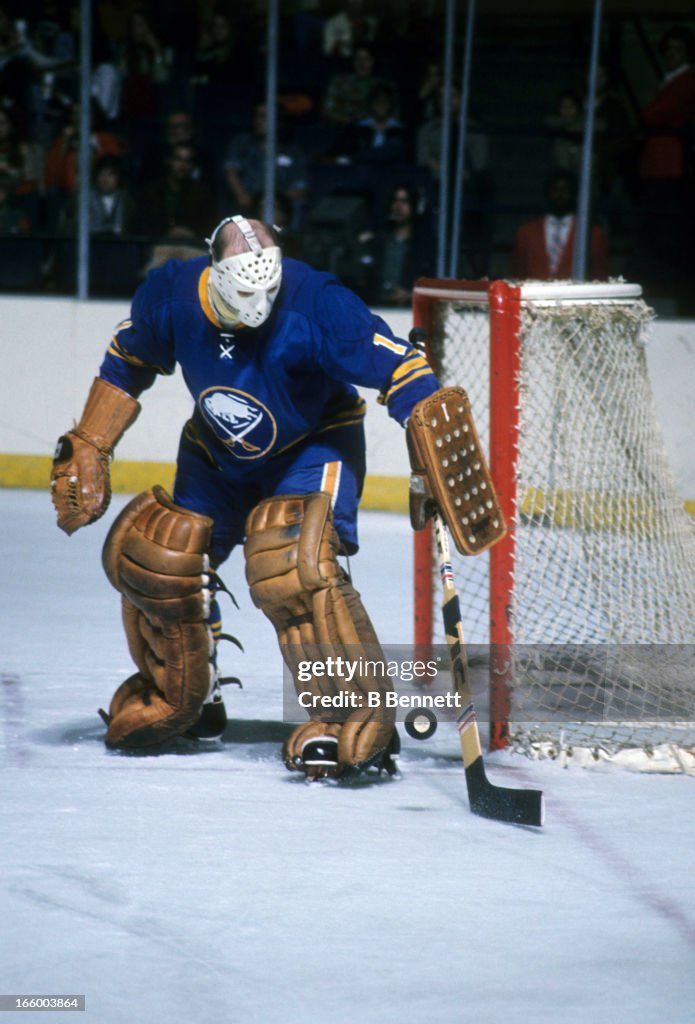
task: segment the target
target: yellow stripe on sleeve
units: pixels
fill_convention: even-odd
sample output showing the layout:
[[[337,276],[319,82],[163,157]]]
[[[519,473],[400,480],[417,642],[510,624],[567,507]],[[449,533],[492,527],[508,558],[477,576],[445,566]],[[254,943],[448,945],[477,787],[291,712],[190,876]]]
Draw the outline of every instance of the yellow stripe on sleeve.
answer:
[[[171,375],[174,371],[165,369],[155,364],[148,363],[136,356],[128,352],[121,346],[117,338],[114,336],[107,350],[108,354],[120,359],[132,366],[153,370],[157,373],[164,375]]]
[[[122,348],[115,337],[114,337],[108,349],[108,353],[129,363],[130,364],[140,367],[144,367],[149,365],[137,357],[130,354]]]
[[[395,392],[406,386],[416,379],[432,372],[432,371],[428,364],[426,367],[418,370],[409,375],[404,379],[393,385],[386,394],[384,400],[387,403]]]
[[[395,383],[415,370],[426,369],[430,369],[426,359],[420,353],[415,353],[406,359],[397,367],[392,376],[392,383]]]
[[[378,346],[384,347],[397,354],[404,355],[408,350],[407,346],[379,334],[376,332],[373,338],[373,343]]]

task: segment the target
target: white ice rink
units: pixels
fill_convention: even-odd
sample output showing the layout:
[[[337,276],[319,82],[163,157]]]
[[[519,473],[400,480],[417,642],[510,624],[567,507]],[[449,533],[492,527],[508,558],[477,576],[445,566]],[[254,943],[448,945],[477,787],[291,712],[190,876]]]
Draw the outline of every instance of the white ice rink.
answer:
[[[2,591],[0,635],[0,794],[3,821],[0,849],[0,994],[85,994],[87,1020],[104,1024],[498,1024],[558,1021],[566,1024],[692,1024],[695,1018],[695,778],[680,776],[635,776],[611,767],[593,773],[499,754],[486,757],[492,781],[545,789],[547,822],[542,831],[494,823],[470,815],[455,727],[444,723],[432,740],[420,744],[404,735],[400,778],[363,785],[308,784],[283,769],[278,748],[289,727],[282,722],[280,661],[272,629],[250,603],[236,552],[222,573],[242,607],[237,613],[223,596],[224,628],[243,639],[245,655],[225,644],[220,660],[223,673],[241,675],[245,689],[225,694],[232,721],[222,741],[201,752],[132,757],[106,751],[97,710],[133,670],[119,621],[118,598],[100,569],[100,549],[108,526],[125,499],[116,499],[104,520],[68,539],[57,530],[48,494],[0,490]],[[361,519],[362,553],[352,560],[352,573],[384,642],[405,643],[410,630],[410,530],[404,517],[364,512]],[[46,1021],[46,1014],[8,1012],[2,1021]]]

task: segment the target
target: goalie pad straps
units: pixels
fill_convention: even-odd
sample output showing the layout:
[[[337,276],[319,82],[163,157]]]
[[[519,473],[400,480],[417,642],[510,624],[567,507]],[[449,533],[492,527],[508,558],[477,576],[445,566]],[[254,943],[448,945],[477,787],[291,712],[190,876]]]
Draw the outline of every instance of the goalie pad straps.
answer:
[[[162,487],[157,486],[132,500],[114,521],[103,548],[103,566],[112,585],[122,594],[123,621],[130,652],[139,672],[120,686],[110,703],[106,741],[109,746],[139,747],[157,743],[183,733],[196,721],[214,680],[212,635],[206,621],[210,607],[208,550],[213,521],[174,504]]]
[[[321,491],[309,495],[272,497],[259,503],[247,519],[245,552],[247,577],[253,602],[265,613],[276,629],[283,657],[292,673],[297,694],[314,706],[306,707],[312,721],[296,728],[285,746],[285,758],[288,768],[300,767],[303,742],[320,734],[338,736],[338,761],[341,768],[365,762],[387,746],[393,731],[394,713],[385,707],[384,693],[392,689],[390,678],[373,670],[357,671],[351,679],[313,672],[301,663],[325,662],[329,657],[355,663],[370,661],[383,664],[383,651],[359,595],[337,561],[340,542],[332,522],[331,497]],[[354,694],[348,715],[322,705],[321,698],[332,698],[340,694]],[[370,706],[369,693],[378,694]]]
[[[439,390],[416,404],[408,421],[406,432],[412,473],[410,484],[410,518],[414,530],[421,530],[437,508],[446,522],[458,551],[467,556],[486,551],[506,534],[506,525],[473,420],[469,399],[462,387],[450,387]]]

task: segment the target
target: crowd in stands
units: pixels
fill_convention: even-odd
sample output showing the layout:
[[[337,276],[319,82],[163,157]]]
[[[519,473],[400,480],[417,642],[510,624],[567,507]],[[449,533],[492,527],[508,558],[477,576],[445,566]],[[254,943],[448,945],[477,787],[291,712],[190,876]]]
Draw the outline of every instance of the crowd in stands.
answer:
[[[443,109],[451,110],[451,151],[456,153],[460,96],[456,86],[443,103],[441,0],[293,0],[280,4],[280,51],[276,111],[276,222],[284,229],[286,250],[337,272],[371,302],[407,305],[414,275],[434,273]],[[268,113],[265,94],[266,1],[248,0],[242,5],[201,0],[149,4],[96,0],[92,14],[90,227],[95,240],[149,240],[148,264],[171,253],[199,251],[213,224],[231,211],[262,214]],[[74,280],[74,261],[61,239],[74,238],[78,214],[81,49],[79,5],[65,0],[8,0],[0,5],[0,237],[30,234],[43,237],[41,285],[59,290]],[[692,174],[691,128],[695,113],[693,42],[687,29],[674,28],[662,38],[664,81],[637,119],[629,112],[604,65],[599,69],[595,115],[594,186],[599,214],[616,195],[623,196],[635,220],[635,273],[666,277],[688,262]],[[473,103],[466,131],[462,276],[479,277],[490,273],[494,176],[490,170],[489,127],[479,122]],[[568,87],[540,125],[548,144],[547,210],[538,209],[538,220],[552,216],[550,196],[563,192],[563,239],[571,236],[584,121],[583,96]],[[548,220],[536,233],[525,224],[509,242],[509,272],[521,276],[551,276],[568,271],[568,258],[550,260]],[[607,240],[599,230],[597,259],[592,264],[598,277],[608,275]],[[524,262],[532,236],[547,258]]]

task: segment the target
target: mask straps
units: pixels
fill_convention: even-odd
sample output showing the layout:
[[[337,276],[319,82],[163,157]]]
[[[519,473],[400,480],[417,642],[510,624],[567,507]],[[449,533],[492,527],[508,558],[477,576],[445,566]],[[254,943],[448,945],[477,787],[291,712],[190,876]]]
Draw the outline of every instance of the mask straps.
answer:
[[[257,236],[247,219],[240,215],[232,217],[232,221],[237,224],[245,239],[249,247],[250,251],[257,255],[262,254],[262,247]]]
[[[243,235],[249,247],[249,250],[256,255],[262,254],[262,247],[252,227],[246,218],[241,215],[235,215],[224,218],[217,226],[214,230],[210,238],[205,240],[209,248],[210,255],[214,260],[213,250],[215,241],[219,233],[224,226],[229,223],[235,223]]]

